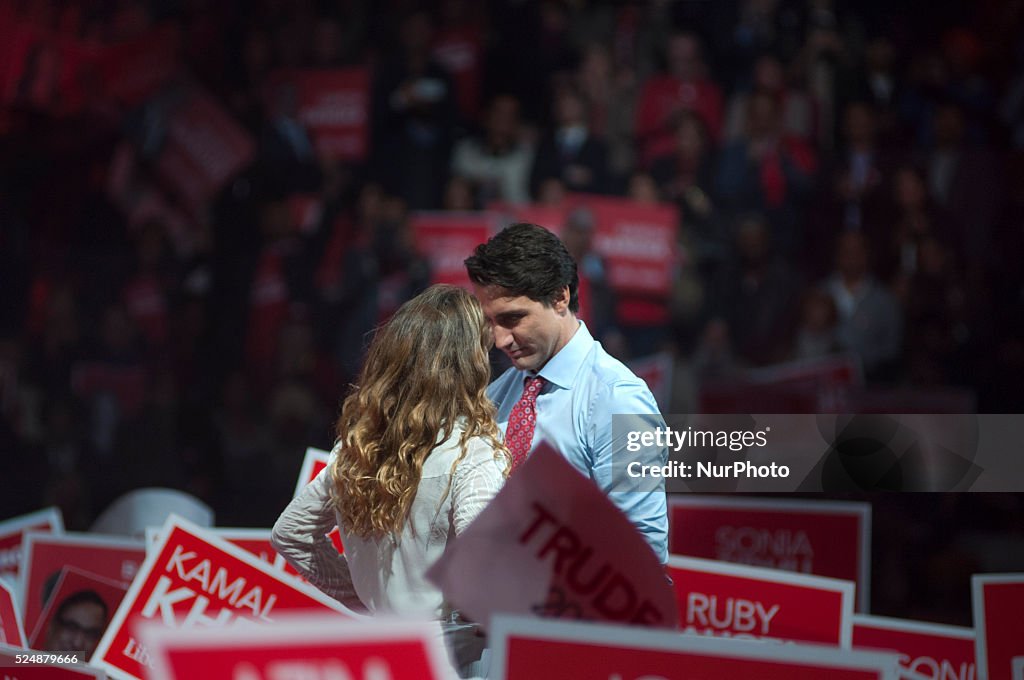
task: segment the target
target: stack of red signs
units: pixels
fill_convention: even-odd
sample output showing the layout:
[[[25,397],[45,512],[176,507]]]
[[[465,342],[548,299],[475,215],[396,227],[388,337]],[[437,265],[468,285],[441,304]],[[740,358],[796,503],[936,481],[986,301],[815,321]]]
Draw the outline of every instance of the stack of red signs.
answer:
[[[832,645],[849,649],[851,644],[854,586],[852,582],[822,577],[693,558],[669,557],[668,572],[673,581],[680,614],[680,625],[685,632],[708,636],[771,639]]]
[[[853,626],[853,649],[893,650],[899,653],[901,675],[908,678],[933,678],[945,680],[972,680],[977,677],[975,661],[975,637],[973,629],[872,616],[855,615]]]
[[[821,646],[782,644],[690,636],[639,628],[499,616],[495,618],[490,637],[493,653],[490,678],[497,680],[535,680],[549,678],[598,678],[612,680],[664,680],[671,679],[751,678],[769,680],[896,680],[896,654],[838,649]]]
[[[23,648],[27,646],[24,630],[13,590],[0,580],[0,644]]]
[[[1013,678],[1015,658],[1024,657],[1024,638],[1021,613],[1024,609],[1024,573],[1009,574],[985,574],[972,576],[972,596],[974,623],[976,634],[976,654],[979,680],[1009,680]]]
[[[34,637],[37,624],[54,585],[65,568],[73,567],[81,571],[118,584],[126,589],[131,583],[145,557],[145,547],[143,542],[135,539],[84,533],[52,534],[42,534],[31,532],[25,535],[22,570],[24,574],[23,605],[25,629]]]
[[[858,612],[867,612],[869,608],[871,504],[830,501],[727,497],[690,494],[671,497],[669,501],[670,549],[671,554],[780,569],[856,582]]]
[[[153,660],[153,668],[146,673],[149,680],[193,680],[197,678],[232,678],[236,680],[254,680],[266,678],[312,678],[414,680],[445,680],[451,676],[437,623],[382,619],[345,622],[333,617],[303,615],[283,618],[272,627],[235,626],[213,629],[206,628],[172,629],[149,625],[140,628],[140,635]]]
[[[145,667],[152,667],[152,655],[133,629],[136,624],[145,621],[163,624],[167,628],[223,627],[238,621],[262,624],[273,623],[280,613],[303,611],[335,612],[343,617],[360,618],[321,592],[285,575],[254,556],[181,518],[172,516],[162,529],[158,542],[150,552],[97,647],[90,662],[106,671],[112,678],[142,680]]]

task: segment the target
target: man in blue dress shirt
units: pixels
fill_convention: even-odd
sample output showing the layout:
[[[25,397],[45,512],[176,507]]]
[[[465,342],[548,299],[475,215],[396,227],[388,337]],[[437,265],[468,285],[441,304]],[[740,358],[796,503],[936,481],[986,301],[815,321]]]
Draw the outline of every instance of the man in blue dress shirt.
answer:
[[[577,265],[559,239],[545,228],[525,222],[511,225],[482,245],[465,261],[477,297],[492,328],[495,344],[514,364],[489,386],[488,395],[497,406],[498,418],[516,465],[541,438],[551,442],[580,472],[595,482],[637,527],[663,564],[667,559],[667,510],[663,479],[629,480],[624,473],[627,462],[638,461],[643,465],[664,466],[668,456],[664,448],[649,448],[627,453],[625,432],[613,431],[612,414],[645,414],[639,421],[644,428],[665,427],[655,400],[646,383],[603,349],[576,315],[579,308]]]

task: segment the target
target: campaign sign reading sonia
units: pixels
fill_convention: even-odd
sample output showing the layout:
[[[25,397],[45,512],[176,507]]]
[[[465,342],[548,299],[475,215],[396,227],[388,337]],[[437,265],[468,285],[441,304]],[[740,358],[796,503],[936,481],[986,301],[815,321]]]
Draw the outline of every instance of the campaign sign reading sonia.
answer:
[[[673,628],[679,619],[676,604],[657,557],[631,523],[592,481],[582,476],[566,459],[546,442],[541,442],[522,466],[471,525],[449,547],[441,558],[427,571],[427,578],[438,585],[451,603],[473,620],[486,623],[494,613],[504,612],[562,618],[608,621]]]
[[[24,587],[23,592],[24,622],[26,631],[34,631],[37,623],[51,591],[62,570],[66,567],[72,567],[120,583],[127,589],[145,557],[145,546],[143,541],[115,536],[83,533],[51,534],[39,534],[31,531],[25,537],[23,557]]]
[[[680,625],[685,632],[711,636],[771,639],[837,645],[844,648],[850,648],[853,608],[854,584],[848,581],[702,559],[670,556],[666,569],[673,580],[680,613]]]
[[[58,508],[52,507],[46,509],[13,518],[0,522],[0,575],[17,579],[20,570],[23,538],[28,531],[56,533],[62,533],[64,528],[61,514]]]
[[[490,634],[492,651],[491,680],[674,680],[750,679],[770,680],[896,680],[896,654],[871,651],[845,650],[824,646],[701,637],[634,627],[563,621],[540,621],[518,617],[496,616]]]
[[[196,678],[228,678],[234,680],[318,679],[357,680],[440,680],[449,678],[451,673],[437,623],[382,618],[348,622],[333,616],[298,615],[279,618],[273,626],[259,627],[239,625],[216,629],[171,629],[150,625],[140,626],[139,633],[153,660],[153,667],[147,674],[148,680],[192,680]]]
[[[49,663],[35,659],[48,659],[47,653],[23,649],[0,643],[0,678],[7,680],[105,680],[106,674],[102,671],[84,663],[75,664],[63,663]]]
[[[13,591],[2,581],[0,581],[0,642],[14,647],[27,647],[24,630],[19,614]]]
[[[417,248],[431,263],[431,283],[445,283],[470,288],[471,284],[463,261],[472,254],[476,246],[486,241],[490,235],[495,220],[492,214],[484,212],[422,212],[413,214],[409,219],[415,238]]]
[[[1007,574],[977,574],[972,577],[972,599],[974,626],[976,633],[976,656],[978,668],[978,680],[1009,680],[1012,676],[1012,665],[1014,657],[1024,656],[1024,637],[1022,619],[1024,608],[1024,573]]]
[[[907,680],[919,680],[925,678],[944,680],[972,680],[976,679],[975,656],[975,636],[974,629],[873,616],[855,615],[853,619],[853,649],[893,650],[899,653],[901,677]]]
[[[156,621],[167,627],[224,626],[237,620],[270,623],[279,612],[301,610],[333,611],[352,617],[358,616],[319,591],[283,574],[251,554],[173,514],[161,531],[159,542],[149,554],[107,629],[92,658],[92,663],[106,670],[111,677],[122,679],[143,677],[143,668],[151,664],[149,652],[135,635],[132,626],[139,620]]]
[[[798,500],[685,494],[671,496],[669,500],[670,553],[674,554],[818,575],[856,582],[858,612],[867,612],[869,601],[871,512],[869,503],[842,502],[825,500]]]

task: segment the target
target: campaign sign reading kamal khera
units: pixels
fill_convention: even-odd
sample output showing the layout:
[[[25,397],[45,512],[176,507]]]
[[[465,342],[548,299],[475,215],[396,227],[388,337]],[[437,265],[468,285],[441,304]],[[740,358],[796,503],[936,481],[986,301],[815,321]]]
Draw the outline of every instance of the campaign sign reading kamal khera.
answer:
[[[490,677],[494,680],[717,680],[896,680],[896,654],[871,651],[849,650],[813,645],[788,644],[682,635],[664,631],[589,623],[557,621],[539,621],[516,617],[497,616],[489,636],[493,652]]]
[[[901,678],[908,680],[919,680],[926,678],[941,680],[976,680],[975,653],[975,635],[973,629],[883,617],[855,615],[853,621],[853,649],[893,650],[899,653]]]
[[[870,504],[821,500],[799,500],[686,494],[671,496],[669,502],[670,552],[674,554],[785,570],[854,581],[857,592],[857,611],[868,612],[870,567]]]
[[[1024,577],[1024,573],[1008,574],[980,574],[972,576],[972,598],[974,625],[976,632],[976,654],[978,669],[978,680],[1011,680],[1013,659],[1024,655]]]
[[[446,599],[472,620],[486,624],[494,614],[504,612],[537,616],[605,621],[661,627],[675,627],[678,617],[675,600],[657,557],[631,523],[595,484],[578,473],[551,445],[542,441],[489,505],[455,541],[426,575],[444,591]]]
[[[231,680],[447,680],[451,673],[437,623],[382,618],[345,622],[333,616],[313,615],[282,616],[273,626],[259,627],[237,625],[218,629],[170,629],[149,625],[139,628],[141,638],[153,657],[154,668],[148,672],[148,680],[193,680],[197,678],[223,678]]]
[[[240,620],[271,624],[279,612],[312,610],[337,612],[350,617],[358,616],[324,594],[278,571],[255,556],[173,514],[161,531],[159,542],[148,555],[140,571],[109,625],[92,658],[92,663],[106,670],[111,677],[121,679],[144,678],[144,668],[152,664],[148,651],[135,634],[133,626],[142,621],[154,621],[168,627],[224,626]]]
[[[848,581],[708,560],[672,556],[668,562],[668,572],[673,580],[680,613],[680,625],[685,632],[711,636],[782,640],[837,645],[844,648],[850,648],[853,608],[854,584]]]

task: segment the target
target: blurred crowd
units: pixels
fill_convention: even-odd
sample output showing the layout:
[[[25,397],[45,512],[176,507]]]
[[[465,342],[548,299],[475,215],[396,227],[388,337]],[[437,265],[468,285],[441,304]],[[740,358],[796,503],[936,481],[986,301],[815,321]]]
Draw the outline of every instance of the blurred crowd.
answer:
[[[870,386],[967,391],[980,412],[1021,412],[1024,399],[1024,3],[1019,2],[784,0],[605,2],[581,0],[292,1],[108,0],[81,4],[23,0],[1,3],[0,24],[16,15],[55,37],[69,20],[81,36],[111,44],[169,30],[182,77],[203,87],[256,142],[255,159],[205,205],[184,236],[160,215],[130,220],[109,190],[128,142],[144,147],[145,108],[114,113],[101,107],[60,116],[38,110],[8,91],[0,116],[0,441],[4,487],[0,517],[57,503],[71,529],[84,527],[117,495],[142,485],[188,490],[214,507],[220,525],[268,526],[288,501],[305,446],[329,447],[339,403],[358,366],[366,332],[430,282],[430,263],[416,248],[407,218],[412,210],[481,210],[493,204],[557,206],[575,192],[677,204],[680,260],[671,299],[600,305],[591,321],[609,348],[625,360],[667,350],[694,380],[739,376],[749,368],[846,352],[858,357]],[[371,76],[367,160],[353,164],[320,155],[297,116],[294,97],[270,78],[279,69],[324,69],[367,65]],[[602,294],[602,266],[583,227],[565,232],[596,296]],[[311,223],[296,229],[291,197],[316,196],[320,207]],[[917,518],[905,525],[922,529],[921,545],[940,540],[941,528]],[[1024,516],[1019,499],[1002,500],[1010,517]]]

